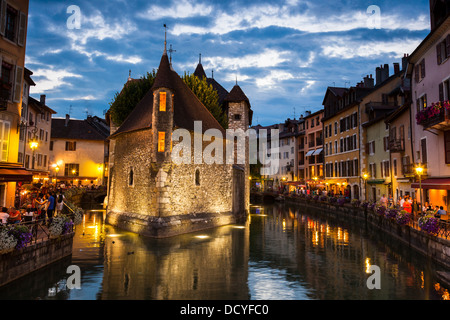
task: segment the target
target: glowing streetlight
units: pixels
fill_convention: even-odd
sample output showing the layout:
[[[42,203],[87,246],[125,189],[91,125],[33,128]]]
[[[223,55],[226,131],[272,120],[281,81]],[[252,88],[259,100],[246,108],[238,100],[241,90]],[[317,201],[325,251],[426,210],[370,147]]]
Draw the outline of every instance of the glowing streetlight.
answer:
[[[35,167],[35,150],[38,148],[39,144],[36,136],[35,136],[29,141],[29,145],[33,152],[32,159],[32,169],[36,168]]]
[[[421,204],[420,207],[420,213],[422,213],[422,206],[423,200],[422,196],[421,179],[421,175],[423,174],[424,170],[420,163],[415,167],[416,174],[418,175],[419,179],[419,192]]]
[[[365,198],[366,202],[368,200],[367,189],[367,181],[369,177],[369,175],[366,171],[365,173],[363,173],[362,177],[365,183]]]

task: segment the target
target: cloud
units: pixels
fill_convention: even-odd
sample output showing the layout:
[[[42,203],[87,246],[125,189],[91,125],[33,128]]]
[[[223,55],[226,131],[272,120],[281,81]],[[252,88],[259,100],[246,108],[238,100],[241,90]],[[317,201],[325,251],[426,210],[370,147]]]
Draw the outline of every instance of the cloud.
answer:
[[[67,78],[82,78],[82,76],[78,74],[73,73],[69,70],[59,69],[50,66],[49,68],[45,69],[44,68],[36,69],[33,74],[33,78],[37,85],[31,90],[37,93],[40,93],[56,89],[62,86],[68,86],[72,85],[64,80]]]
[[[208,5],[201,3],[191,3],[186,0],[180,1],[174,1],[174,5],[171,7],[165,7],[153,5],[148,8],[145,12],[138,14],[138,17],[150,20],[158,20],[164,18],[179,19],[186,18],[190,18],[198,16],[208,16],[212,13],[213,9],[212,5]]]
[[[300,91],[301,94],[305,94],[311,87],[315,85],[317,81],[313,80],[310,80],[306,81],[306,84]]]
[[[107,56],[106,54],[106,59],[112,61],[114,61],[120,63],[137,64],[141,62],[142,62],[142,58],[135,56],[125,57],[124,55],[120,54],[121,55]]]
[[[246,7],[239,7],[233,10],[225,12],[220,10],[212,10],[212,22],[206,26],[201,26],[183,23],[176,24],[171,32],[177,36],[184,34],[215,34],[222,35],[235,31],[246,30],[252,28],[258,28],[262,29],[273,26],[293,29],[299,31],[310,33],[343,32],[363,28],[373,29],[373,17],[366,12],[367,7],[360,10],[346,11],[332,15],[327,13],[327,16],[314,14],[308,10],[297,12],[297,5],[289,2],[284,5],[257,5]],[[428,18],[427,15],[420,15],[416,17],[409,18],[401,16],[397,14],[388,14],[384,13],[380,15],[380,28],[389,30],[406,29],[411,31],[424,30],[429,28]]]
[[[350,59],[357,57],[369,58],[383,56],[388,56],[391,58],[396,58],[404,53],[412,53],[417,46],[421,43],[422,39],[393,39],[381,41],[367,40],[355,40],[345,36],[340,36],[338,37],[329,37],[322,41],[321,50],[323,55],[331,58]]]
[[[205,67],[209,69],[220,70],[224,69],[231,70],[239,70],[239,69],[255,67],[258,68],[275,67],[289,60],[287,57],[291,53],[288,51],[281,51],[273,49],[266,48],[260,53],[244,55],[245,56],[229,57],[208,57],[203,59]]]
[[[276,87],[282,86],[281,82],[286,80],[290,80],[296,78],[290,73],[285,71],[279,70],[271,70],[267,76],[260,78],[256,78],[255,82],[257,86],[257,87],[267,89],[272,89]]]

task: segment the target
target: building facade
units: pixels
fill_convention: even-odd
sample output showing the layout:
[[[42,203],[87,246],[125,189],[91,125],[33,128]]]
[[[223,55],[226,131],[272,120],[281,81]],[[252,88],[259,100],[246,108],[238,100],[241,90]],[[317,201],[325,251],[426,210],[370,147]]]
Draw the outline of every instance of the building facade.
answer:
[[[413,185],[417,192],[419,201],[424,204],[429,204],[442,206],[447,209],[449,205],[450,151],[450,122],[449,109],[450,87],[450,17],[448,11],[441,11],[447,7],[441,7],[439,1],[432,1],[436,6],[431,5],[432,29],[430,33],[409,57],[408,77],[411,81],[411,88],[412,100],[411,113],[413,121],[412,139],[414,155],[413,161],[417,165],[423,166],[425,170],[424,175],[419,178],[424,182],[419,184],[418,177]],[[443,150],[437,153],[436,150]]]
[[[322,121],[324,113],[323,109],[311,114],[307,114],[304,118],[305,131],[304,138],[304,147],[305,153],[304,164],[305,168],[304,173],[304,177],[307,187],[314,189],[324,187],[324,153],[323,130],[323,125]]]
[[[52,119],[49,162],[51,179],[60,182],[71,185],[103,185],[106,181],[108,152],[108,147],[107,138],[109,135],[109,126],[107,126],[106,121],[97,117],[89,117],[85,120],[70,119],[68,114],[65,119],[58,118]]]
[[[367,121],[368,115],[364,112],[360,112],[361,108],[360,105],[363,97],[373,90],[373,78],[368,76],[355,87],[348,88],[328,88],[324,100],[324,116],[323,120],[325,143],[325,183],[329,191],[338,195],[343,195],[350,199],[359,199],[361,191],[360,188],[361,183],[360,168],[360,153],[361,139],[360,124]]]
[[[1,0],[0,16],[0,56],[1,66],[0,75],[1,79],[0,98],[0,142],[1,146],[0,165],[0,206],[4,206],[9,207],[14,205],[16,188],[17,182],[23,183],[31,181],[31,174],[23,169],[23,164],[18,162],[19,146],[19,129],[21,122],[22,94],[24,79],[24,72],[29,0]]]

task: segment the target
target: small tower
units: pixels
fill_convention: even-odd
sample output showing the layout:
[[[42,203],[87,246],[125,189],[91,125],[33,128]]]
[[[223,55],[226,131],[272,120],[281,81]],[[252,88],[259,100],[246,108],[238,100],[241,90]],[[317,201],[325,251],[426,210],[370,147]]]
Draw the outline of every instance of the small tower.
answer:
[[[174,92],[173,72],[171,68],[166,48],[166,43],[165,41],[164,50],[152,89],[153,95],[153,111],[152,115],[153,145],[153,159],[156,163],[160,164],[170,160],[171,138],[174,125],[173,114],[174,110],[173,106]]]
[[[249,100],[237,83],[225,98],[226,113],[228,118],[228,129],[233,130],[243,130],[246,134],[252,122],[253,111],[251,109]],[[245,164],[238,166],[243,166],[244,174],[244,181],[245,211],[249,214],[250,200],[250,183],[248,179],[250,175],[249,152],[249,138],[247,135],[245,145]],[[242,150],[235,150],[238,152],[242,152]]]

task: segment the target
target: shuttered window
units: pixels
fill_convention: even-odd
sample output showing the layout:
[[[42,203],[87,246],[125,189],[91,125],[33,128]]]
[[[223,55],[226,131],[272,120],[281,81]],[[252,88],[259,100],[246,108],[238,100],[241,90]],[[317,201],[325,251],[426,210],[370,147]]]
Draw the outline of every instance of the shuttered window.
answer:
[[[445,131],[444,134],[444,138],[445,156],[445,162],[446,164],[450,164],[450,131]]]
[[[1,157],[0,161],[8,161],[9,144],[10,136],[10,122],[6,121],[0,120],[0,141],[1,153]]]

